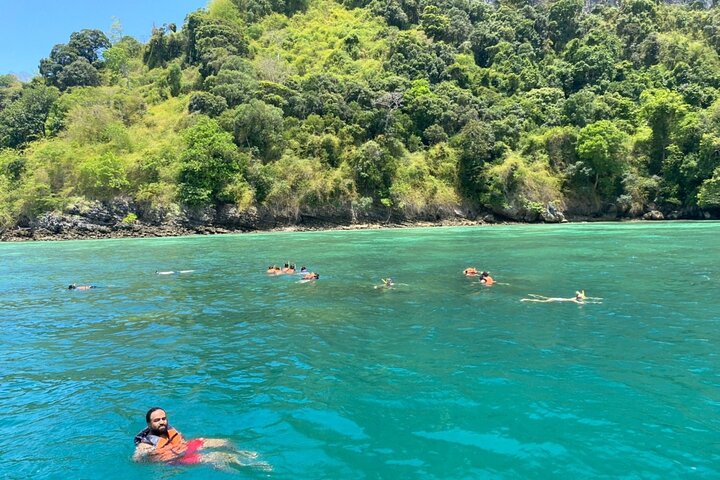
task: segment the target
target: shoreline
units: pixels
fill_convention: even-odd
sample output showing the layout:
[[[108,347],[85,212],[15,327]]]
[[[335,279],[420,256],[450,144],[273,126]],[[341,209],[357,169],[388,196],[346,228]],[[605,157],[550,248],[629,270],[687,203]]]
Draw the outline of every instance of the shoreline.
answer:
[[[560,222],[525,222],[510,220],[488,221],[484,219],[473,220],[465,219],[447,219],[436,221],[370,222],[355,223],[313,222],[313,224],[292,224],[259,228],[248,228],[211,225],[184,226],[178,225],[149,225],[137,223],[130,225],[123,224],[110,226],[104,225],[95,225],[91,228],[74,228],[54,232],[43,228],[19,227],[0,232],[0,243],[110,239],[129,238],[156,238],[207,235],[217,235],[251,233],[297,232],[370,230],[416,228],[432,228],[469,226],[486,227],[505,225],[571,224],[584,223],[598,223],[602,222],[617,223],[654,222],[659,221],[637,218],[579,217]],[[665,219],[663,221],[711,221],[714,219]]]

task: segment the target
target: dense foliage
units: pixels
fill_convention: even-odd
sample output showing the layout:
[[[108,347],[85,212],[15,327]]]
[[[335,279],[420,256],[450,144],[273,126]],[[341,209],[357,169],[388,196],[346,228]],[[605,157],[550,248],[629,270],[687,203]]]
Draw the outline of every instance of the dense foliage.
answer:
[[[615,210],[619,215],[638,215],[650,208],[691,211],[720,208],[720,10],[703,6],[659,4],[650,0],[626,0],[619,7],[568,0],[533,3],[511,0],[490,4],[480,0],[299,0],[293,1],[213,0],[206,9],[190,13],[181,29],[172,24],[154,29],[146,45],[119,34],[89,30],[73,33],[67,44],[56,45],[40,63],[40,76],[25,84],[9,76],[0,77],[0,226],[79,202],[125,196],[154,207],[235,205],[241,211],[260,206],[285,216],[326,206],[354,210],[375,206],[413,217],[456,208],[538,209],[548,205],[587,215]]]

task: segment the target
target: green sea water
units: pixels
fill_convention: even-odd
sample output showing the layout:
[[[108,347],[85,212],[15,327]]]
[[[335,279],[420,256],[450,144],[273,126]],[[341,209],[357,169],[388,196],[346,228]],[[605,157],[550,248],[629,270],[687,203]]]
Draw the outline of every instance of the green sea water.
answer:
[[[720,223],[662,223],[542,225],[254,234],[206,237],[0,244],[0,479],[221,478],[330,479],[536,479],[599,478],[654,479],[720,478]],[[172,424],[188,437],[227,437],[240,448],[256,451],[272,472],[251,466],[222,471],[207,467],[133,464],[133,435],[145,426],[144,412],[153,405],[164,406]],[[265,275],[266,266],[288,260],[320,273],[319,281],[299,284],[298,277]],[[570,298],[578,288],[603,299],[602,304],[520,303],[527,294]],[[488,288],[461,274],[467,265],[490,271],[499,284]],[[399,286],[392,290],[372,288],[390,275]],[[72,282],[100,286],[90,291],[67,291]],[[155,275],[155,271],[195,270],[177,275]]]

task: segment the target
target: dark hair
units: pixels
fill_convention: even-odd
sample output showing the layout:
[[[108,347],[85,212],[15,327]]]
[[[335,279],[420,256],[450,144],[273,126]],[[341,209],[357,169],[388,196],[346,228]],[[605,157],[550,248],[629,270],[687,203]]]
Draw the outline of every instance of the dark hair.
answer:
[[[76,289],[76,285],[74,284],[70,284],[68,287],[68,289]]]
[[[146,414],[146,423],[150,423],[151,415],[154,411],[161,410],[165,411],[164,410],[164,409],[160,407],[153,407],[149,409]]]

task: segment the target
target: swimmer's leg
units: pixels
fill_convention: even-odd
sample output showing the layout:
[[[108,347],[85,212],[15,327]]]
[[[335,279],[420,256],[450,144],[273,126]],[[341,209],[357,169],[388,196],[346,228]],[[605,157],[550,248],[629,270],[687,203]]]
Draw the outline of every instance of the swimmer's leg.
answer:
[[[232,447],[232,445],[230,441],[226,439],[203,438],[203,447],[209,448],[213,448]]]
[[[243,459],[237,454],[225,452],[209,452],[202,455],[202,463],[210,464],[215,468],[226,471],[231,471],[230,465],[235,465],[256,468],[265,471],[272,471],[272,467],[269,463],[262,461],[253,461],[258,455],[254,452],[249,452],[250,455],[245,456],[254,459],[249,461],[248,462],[247,458]]]
[[[202,438],[203,443],[201,448],[223,448],[231,450],[238,455],[242,457],[249,458],[257,458],[258,454],[252,451],[239,449],[230,441],[226,439]]]

